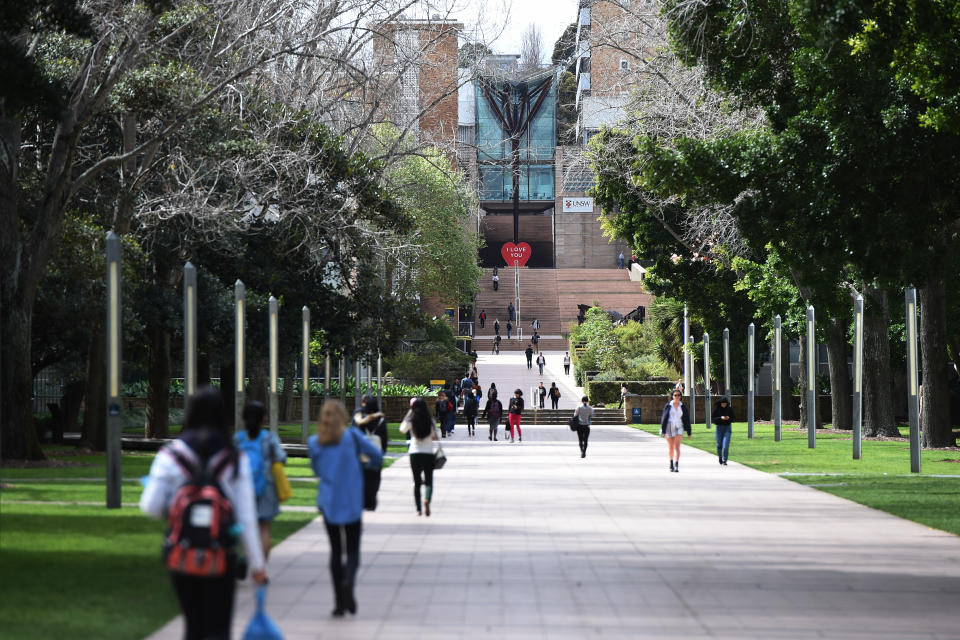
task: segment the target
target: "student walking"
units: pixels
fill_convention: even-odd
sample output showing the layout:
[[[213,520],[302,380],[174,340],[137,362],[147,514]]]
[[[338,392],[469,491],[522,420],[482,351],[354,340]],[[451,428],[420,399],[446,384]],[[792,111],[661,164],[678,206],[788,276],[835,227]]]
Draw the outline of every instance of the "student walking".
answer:
[[[493,343],[493,354],[499,354],[500,350],[500,346],[502,338],[498,333],[494,338]]]
[[[522,442],[522,432],[520,427],[522,414],[524,407],[524,402],[521,389],[516,389],[513,398],[509,401],[508,418],[511,438],[510,441],[514,443],[514,436],[516,436],[519,442]]]
[[[495,383],[491,383],[488,389],[487,395],[490,396],[496,396],[498,393],[497,388]]]
[[[468,432],[468,436],[475,436],[476,419],[478,411],[478,401],[474,394],[472,389],[467,389],[464,394],[463,411],[467,424]]]
[[[224,405],[220,392],[211,387],[201,387],[187,402],[184,424],[179,438],[161,448],[152,462],[147,482],[139,502],[140,511],[155,518],[168,517],[172,529],[165,541],[164,559],[184,617],[186,640],[229,637],[236,584],[236,559],[232,552],[237,539],[233,531],[224,531],[218,541],[225,545],[216,550],[208,546],[179,553],[182,544],[191,542],[187,537],[173,538],[175,529],[182,531],[203,528],[209,536],[211,526],[193,525],[193,515],[199,507],[211,507],[189,499],[199,494],[199,477],[208,473],[217,481],[214,514],[225,515],[231,509],[241,531],[240,535],[254,583],[264,584],[267,580],[262,544],[258,535],[256,503],[249,460],[234,447],[224,416]],[[210,554],[223,555],[222,570],[210,576],[209,567],[196,566],[195,558]]]
[[[535,318],[532,322],[531,325],[533,329],[535,332],[539,330],[540,326],[539,320]]]
[[[436,426],[429,413],[426,403],[422,399],[416,398],[411,401],[411,408],[401,423],[399,430],[409,438],[408,450],[411,468],[414,480],[414,500],[418,516],[423,514],[425,509],[426,517],[430,516],[430,507],[433,491],[433,479],[436,432]],[[424,503],[421,499],[421,486],[426,486]]]
[[[497,434],[499,422],[503,412],[502,404],[498,399],[496,389],[492,387],[488,393],[488,399],[484,409],[481,415],[481,419],[487,419],[489,430],[488,440],[497,441]]]
[[[482,328],[484,328],[485,324],[486,316],[485,309],[480,312],[479,316],[480,326]]]
[[[625,266],[625,257],[622,251],[619,253],[618,260],[619,268],[624,270]]]
[[[727,466],[730,442],[732,433],[732,423],[735,417],[732,407],[729,401],[726,397],[722,397],[718,403],[714,406],[712,413],[712,421],[716,426],[715,434],[717,451],[720,466],[721,465]]]
[[[269,557],[271,545],[270,529],[272,520],[279,514],[280,508],[273,476],[271,472],[271,465],[275,462],[286,463],[287,456],[277,435],[267,429],[262,429],[266,414],[265,406],[259,402],[250,402],[243,408],[242,415],[245,430],[234,434],[234,443],[238,450],[244,453],[250,463],[255,495],[256,495],[258,527],[265,558]]]
[[[540,335],[535,331],[531,339],[533,346],[537,353],[539,353],[539,347]]]
[[[360,430],[367,438],[380,446],[381,452],[385,453],[388,445],[388,436],[386,416],[380,409],[377,396],[368,393],[362,396],[360,410],[354,414],[352,425]],[[365,509],[370,510],[375,510],[377,505],[377,495],[381,481],[381,467],[374,468],[367,468],[363,470],[364,481]]]
[[[543,386],[543,382],[541,381],[537,390],[537,394],[539,398],[539,408],[544,409],[546,394],[547,396],[547,389]]]
[[[533,347],[529,345],[525,351],[527,367],[528,369],[532,369],[533,351]]]
[[[621,383],[620,396],[620,400],[617,408],[622,408],[624,403],[625,399],[629,393],[625,382]]]
[[[539,370],[539,375],[542,376],[543,374],[545,363],[545,356],[540,352],[536,360]]]
[[[589,405],[587,396],[583,396],[581,405],[576,408],[574,415],[574,419],[576,423],[579,445],[581,453],[581,458],[585,458],[590,431],[590,426],[592,421],[593,409]]]
[[[449,416],[454,409],[445,392],[440,390],[437,395],[437,401],[435,407],[435,412],[436,422],[439,427],[442,437],[446,438],[448,434]]]
[[[685,431],[688,437],[692,436],[688,407],[681,401],[682,395],[679,390],[673,390],[672,395],[672,400],[665,405],[662,412],[660,433],[668,442],[668,454],[670,458],[670,472],[679,472],[680,445]]]
[[[493,291],[498,291],[499,281],[499,275],[495,272],[492,276],[492,285]]]
[[[551,382],[551,387],[548,392],[551,401],[552,409],[558,409],[558,405],[561,394],[555,382]]]
[[[493,326],[494,328],[495,335],[500,335],[500,323],[498,317],[495,321]]]
[[[508,320],[506,325],[507,339],[510,339],[512,335],[513,325],[513,323],[509,320]]]
[[[513,321],[515,312],[515,308],[512,301],[508,304],[507,310],[508,312],[508,320]]]
[[[569,355],[569,352],[565,352],[563,360],[564,372],[565,376],[570,374],[571,359]]]
[[[323,518],[330,545],[330,573],[334,594],[335,606],[331,613],[332,617],[342,617],[345,611],[355,614],[357,610],[354,586],[360,562],[360,543],[364,502],[364,482],[361,455],[367,458],[371,467],[382,465],[382,451],[355,428],[347,428],[348,414],[344,405],[338,400],[327,400],[322,405],[316,434],[308,439],[308,452],[312,470],[319,480],[316,504]]]

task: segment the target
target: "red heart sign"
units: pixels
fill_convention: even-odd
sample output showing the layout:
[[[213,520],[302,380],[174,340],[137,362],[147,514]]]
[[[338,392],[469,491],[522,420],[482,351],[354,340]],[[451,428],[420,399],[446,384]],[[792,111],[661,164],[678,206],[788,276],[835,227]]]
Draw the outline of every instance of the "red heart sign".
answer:
[[[532,255],[532,250],[529,244],[525,242],[521,242],[517,244],[509,242],[503,245],[501,249],[501,254],[507,265],[508,266],[513,266],[515,262],[520,266],[524,266]]]

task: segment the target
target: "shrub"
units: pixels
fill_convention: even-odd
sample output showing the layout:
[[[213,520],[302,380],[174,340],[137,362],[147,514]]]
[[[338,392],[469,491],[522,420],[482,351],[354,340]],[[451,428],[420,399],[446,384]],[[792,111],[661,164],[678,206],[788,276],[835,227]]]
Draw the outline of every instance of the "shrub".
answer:
[[[598,381],[592,380],[585,387],[586,394],[590,399],[591,404],[604,403],[617,403],[619,399],[621,382]],[[668,381],[626,381],[628,391],[633,394],[644,395],[661,395],[666,397],[673,388],[673,383]]]

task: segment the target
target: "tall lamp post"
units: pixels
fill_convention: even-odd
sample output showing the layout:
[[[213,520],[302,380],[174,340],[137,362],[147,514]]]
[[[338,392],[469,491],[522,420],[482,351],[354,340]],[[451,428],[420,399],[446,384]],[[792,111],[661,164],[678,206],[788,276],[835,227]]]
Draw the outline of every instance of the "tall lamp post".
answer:
[[[301,402],[301,438],[304,445],[307,441],[308,437],[310,414],[310,379],[309,375],[310,369],[309,348],[310,350],[310,311],[307,306],[302,306],[302,379]]]
[[[782,357],[781,353],[782,345],[782,328],[780,315],[776,315],[774,319],[773,372],[774,381],[773,388],[773,399],[774,441],[782,441],[782,391],[781,387],[782,373]]]
[[[920,438],[920,417],[918,371],[918,348],[916,322],[917,313],[916,292],[915,288],[910,287],[905,290],[907,358],[907,384],[909,427],[911,473],[921,473]]]
[[[240,431],[242,423],[242,414],[245,403],[245,284],[238,279],[235,283],[235,390],[235,430]]]
[[[857,460],[861,459],[862,453],[862,391],[863,369],[863,295],[858,295],[854,304],[854,378],[853,385],[854,389],[852,425],[853,429],[853,459]]]
[[[730,339],[729,329],[725,328],[722,335],[723,341],[724,371],[724,395],[730,403],[732,407],[731,390],[730,361],[729,339]]]
[[[704,397],[705,413],[705,424],[707,429],[711,429],[712,419],[711,392],[710,365],[710,347],[709,334],[705,332],[703,337],[704,347],[704,354],[703,359],[705,373],[704,371],[705,391]]]
[[[754,421],[755,417],[754,400],[755,389],[754,388],[755,378],[754,374],[755,368],[755,325],[751,322],[748,326],[747,365],[747,409],[748,431],[748,439],[752,439],[754,434]]]
[[[683,322],[683,339],[684,343],[683,354],[683,373],[684,395],[690,396],[691,379],[689,360],[690,355],[687,346],[687,338],[689,335],[689,321],[687,307],[688,306],[684,305]]]
[[[270,428],[274,433],[278,433],[278,301],[274,296],[270,296],[268,309],[269,313],[269,414]]]
[[[107,450],[106,507],[110,509],[121,508],[121,440],[122,436],[121,397],[122,364],[121,351],[122,344],[121,335],[122,316],[121,309],[121,242],[119,236],[112,231],[108,231],[106,242],[107,317],[106,319],[107,373]]]
[[[185,263],[183,279],[184,283],[183,295],[184,317],[184,390],[185,400],[196,393],[196,296],[197,276],[195,267],[189,261]]]
[[[691,334],[688,338],[688,356],[690,360],[689,370],[691,379],[691,384],[689,393],[690,405],[690,417],[691,425],[696,422],[696,402],[695,379],[695,359],[693,351],[693,337]]]
[[[816,447],[817,401],[816,394],[816,383],[817,361],[815,330],[815,316],[814,308],[811,304],[806,310],[807,346],[807,410],[808,432],[808,448],[812,449]]]

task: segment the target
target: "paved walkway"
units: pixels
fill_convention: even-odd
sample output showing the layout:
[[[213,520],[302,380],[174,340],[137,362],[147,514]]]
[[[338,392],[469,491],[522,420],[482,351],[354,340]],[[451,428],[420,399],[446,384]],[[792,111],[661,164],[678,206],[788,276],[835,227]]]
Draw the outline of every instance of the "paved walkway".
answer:
[[[417,517],[412,502],[409,466],[404,458],[385,471],[378,511],[365,516],[357,618],[331,621],[332,595],[327,572],[328,544],[321,522],[317,520],[274,549],[270,567],[272,583],[268,608],[290,640],[322,639],[505,638],[796,638],[914,639],[960,637],[960,539],[737,464],[719,468],[713,455],[684,447],[681,474],[668,473],[663,441],[628,427],[595,427],[586,460],[579,457],[574,437],[565,427],[529,427],[521,444],[466,441],[463,432],[443,443],[449,457],[447,468],[437,472],[432,518]],[[239,638],[253,605],[250,588],[239,589],[235,631]],[[152,637],[159,639],[179,638],[181,624],[177,619]],[[697,431],[694,437],[709,438],[713,433]]]
[[[478,356],[477,366],[481,385],[485,395],[481,402],[486,403],[486,395],[491,382],[495,382],[499,391],[499,397],[506,408],[507,402],[516,388],[522,388],[526,405],[532,406],[531,389],[536,387],[541,381],[549,391],[551,382],[556,382],[561,391],[559,408],[572,410],[579,405],[583,392],[582,388],[576,387],[572,374],[566,376],[563,371],[563,351],[543,351],[546,362],[543,376],[539,375],[535,353],[532,369],[527,369],[525,355],[522,351],[510,352],[502,351],[497,355],[482,353]],[[549,397],[544,401],[547,408],[551,407]]]

